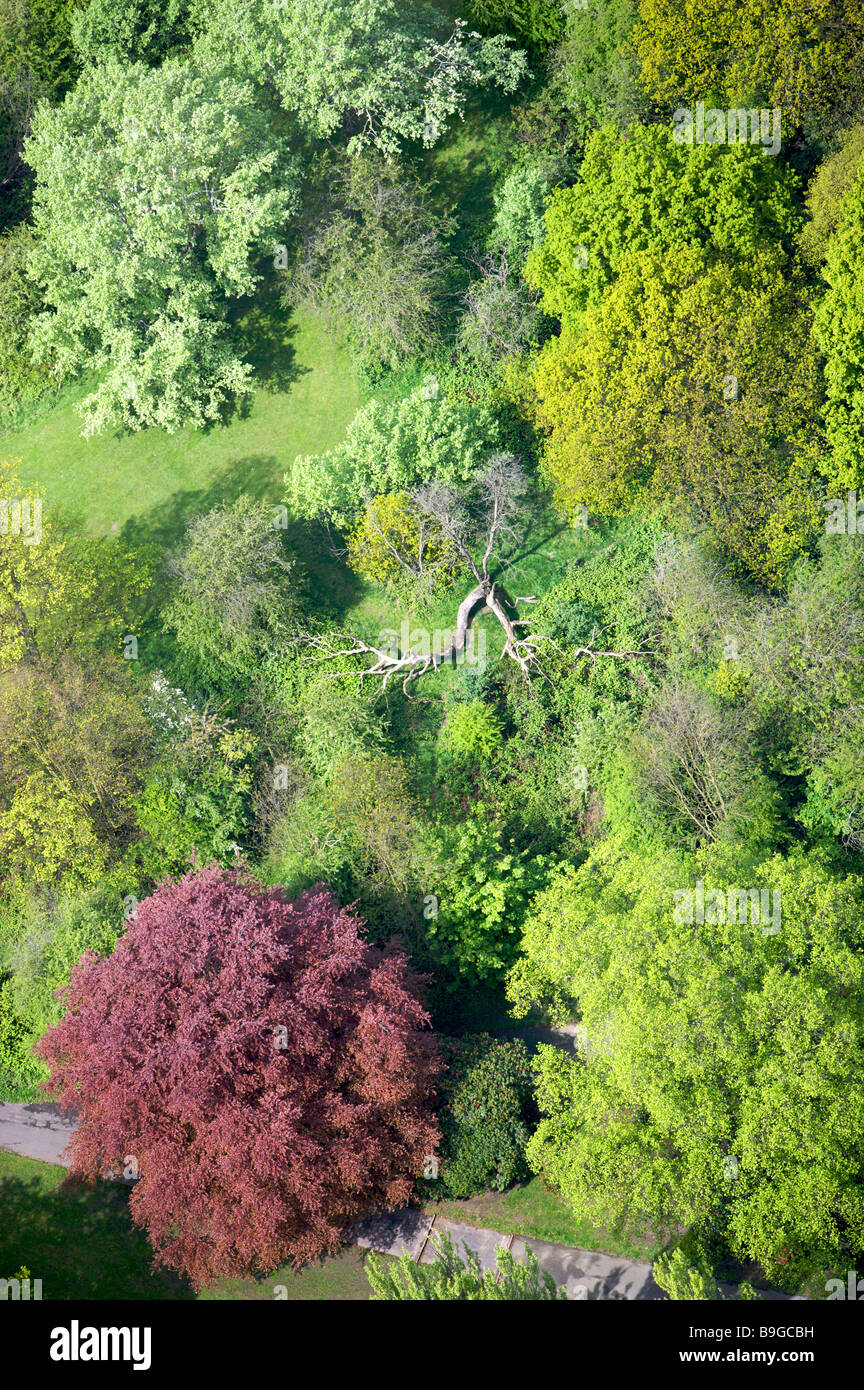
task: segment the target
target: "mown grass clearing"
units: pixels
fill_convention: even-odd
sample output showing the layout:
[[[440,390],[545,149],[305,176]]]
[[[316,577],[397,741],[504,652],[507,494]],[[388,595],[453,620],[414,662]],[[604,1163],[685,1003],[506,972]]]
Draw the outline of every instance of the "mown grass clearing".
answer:
[[[278,327],[263,314],[254,321],[264,335],[270,366],[254,394],[227,424],[204,430],[185,429],[173,435],[152,428],[131,435],[83,438],[76,403],[90,389],[82,386],[66,395],[59,407],[4,435],[0,443],[4,455],[19,458],[22,482],[39,485],[48,503],[55,503],[78,516],[87,531],[103,535],[128,524],[135,538],[169,544],[178,538],[189,515],[245,493],[281,503],[283,475],[297,454],[321,452],[339,442],[359,403],[361,394],[348,356],[317,320],[301,317]]]
[[[663,1247],[646,1236],[643,1240],[627,1242],[616,1237],[606,1230],[576,1216],[561,1196],[547,1189],[540,1176],[504,1192],[486,1192],[469,1199],[428,1204],[426,1210],[453,1221],[596,1251],[635,1260],[652,1260]]]

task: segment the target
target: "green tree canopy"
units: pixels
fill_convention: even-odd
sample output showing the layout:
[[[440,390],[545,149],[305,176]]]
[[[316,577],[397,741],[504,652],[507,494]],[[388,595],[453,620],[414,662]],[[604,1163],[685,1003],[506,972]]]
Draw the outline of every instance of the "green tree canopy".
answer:
[[[650,104],[638,85],[639,63],[629,41],[638,15],[631,0],[595,0],[584,7],[572,4],[566,8],[567,23],[565,35],[553,53],[551,65],[554,90],[558,99],[571,115],[577,130],[583,139],[591,129],[609,122],[622,126],[642,115]]]
[[[165,611],[164,618],[198,677],[209,678],[224,672],[249,672],[271,651],[284,644],[299,610],[295,561],[286,552],[282,531],[275,526],[274,509],[243,495],[233,503],[217,507],[191,521],[182,550],[172,558],[171,566],[177,581],[177,592]]]
[[[731,5],[719,0],[638,0],[639,21],[633,40],[643,66],[643,80],[653,96],[671,106],[711,100],[731,106],[760,104],[779,108],[789,136],[793,126],[809,119],[817,119],[824,130],[835,112],[843,119],[857,106],[864,82],[864,20],[858,0],[813,0],[805,6],[793,0],[748,0],[747,5]]]
[[[832,453],[830,482],[838,489],[858,488],[864,480],[864,378],[861,373],[864,360],[864,175],[863,171],[844,197],[841,223],[828,248],[825,275],[828,288],[818,308],[816,319],[817,340],[825,356],[826,406],[827,431]]]
[[[189,43],[196,13],[201,11],[201,0],[90,0],[89,4],[75,15],[71,28],[72,40],[84,67],[103,61],[113,56],[132,61],[160,62],[174,50]]]
[[[338,164],[323,171],[322,180],[326,189],[324,205],[311,213],[317,223],[308,232],[285,279],[284,301],[289,308],[300,304],[322,314],[330,331],[346,338],[358,357],[370,368],[394,367],[409,356],[422,354],[440,327],[449,269],[446,240],[453,221],[435,214],[425,190],[411,172],[395,161],[387,162],[374,150],[361,158],[344,157]]]
[[[801,229],[800,246],[802,256],[812,264],[818,265],[826,260],[830,242],[842,221],[844,198],[864,166],[864,122],[860,122],[846,131],[838,149],[825,158],[817,169],[807,192],[809,219]]]
[[[590,135],[577,184],[555,192],[546,211],[546,237],[527,262],[526,279],[542,292],[544,311],[561,319],[565,328],[575,326],[586,306],[596,304],[618,273],[623,257],[641,250],[667,252],[690,243],[749,258],[757,248],[790,236],[796,225],[792,176],[757,148],[741,145],[690,145],[676,143],[671,127],[633,126],[623,133],[608,125]]]
[[[40,241],[31,263],[51,310],[38,320],[34,334],[37,353],[55,353],[61,366],[101,373],[101,381],[84,402],[85,434],[118,427],[201,425],[217,417],[227,398],[249,389],[250,369],[234,351],[223,324],[226,299],[249,293],[257,282],[254,263],[296,206],[294,161],[270,120],[257,108],[251,83],[215,72],[199,73],[171,59],[158,69],[112,61],[89,70],[61,107],[38,110],[25,154],[36,170],[35,221]]]
[[[563,1018],[582,1015],[579,1056],[541,1046],[537,1065],[539,1105],[545,1116],[528,1146],[529,1163],[568,1197],[577,1212],[622,1230],[713,1224],[737,1256],[756,1260],[775,1278],[787,1254],[831,1262],[844,1250],[864,1248],[864,1203],[860,1154],[864,1119],[862,1082],[862,884],[858,876],[834,877],[818,856],[801,851],[760,861],[745,850],[720,847],[697,859],[659,852],[638,855],[618,838],[599,846],[580,869],[565,868],[538,899],[523,932],[523,956],[511,975],[510,991],[520,1014],[539,1002]],[[750,897],[742,914],[739,891],[759,890],[756,924]]]
[[[52,97],[59,97],[73,84],[78,74],[79,68],[71,36],[71,28],[75,15],[88,0],[0,0],[0,73],[9,76],[23,71],[31,74],[46,87]]]
[[[17,474],[17,461],[1,460],[0,465],[0,502],[2,506],[0,532],[0,674],[20,664],[48,666],[59,653],[95,643],[118,647],[138,601],[148,589],[152,578],[152,555],[144,549],[134,551],[103,538],[77,535],[53,504],[47,504],[37,488],[23,486]]]
[[[278,5],[269,0],[215,0],[207,29],[196,46],[197,62],[233,65],[274,91],[283,108],[295,114],[301,127],[314,137],[327,138],[344,130],[354,151],[372,143],[391,156],[407,141],[434,145],[453,116],[461,116],[470,89],[495,83],[506,92],[514,91],[526,70],[526,59],[503,35],[484,39],[467,32],[464,20],[448,21],[437,7],[424,3],[406,6],[398,0],[284,0]]]
[[[724,550],[758,577],[773,582],[818,528],[822,515],[808,489],[818,461],[818,364],[811,344],[808,299],[780,253],[761,250],[743,262],[717,260],[695,247],[679,246],[672,257],[659,251],[635,253],[621,260],[619,277],[597,307],[587,312],[580,333],[563,333],[543,349],[534,372],[538,423],[546,433],[545,462],[559,507],[567,513],[580,504],[604,515],[624,513],[647,501],[681,503],[696,522],[710,521]]]
[[[359,516],[366,502],[383,493],[406,490],[431,479],[446,483],[466,483],[488,460],[498,443],[498,425],[487,407],[463,405],[441,394],[436,381],[430,379],[429,383],[396,403],[373,399],[356,414],[343,444],[321,456],[299,456],[286,478],[287,500],[297,515],[308,519],[329,516],[339,525],[348,526]]]

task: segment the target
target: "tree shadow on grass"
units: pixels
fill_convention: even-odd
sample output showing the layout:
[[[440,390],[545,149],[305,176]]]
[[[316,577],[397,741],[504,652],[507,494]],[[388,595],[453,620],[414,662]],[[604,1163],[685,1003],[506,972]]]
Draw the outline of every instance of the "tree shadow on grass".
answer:
[[[153,546],[164,557],[181,546],[190,521],[217,506],[224,506],[245,495],[274,507],[274,522],[284,494],[279,464],[273,455],[254,454],[236,460],[201,488],[179,490],[146,512],[128,518],[120,533],[121,540],[131,546]],[[283,533],[287,552],[298,560],[305,609],[337,622],[359,599],[363,589],[357,577],[333,551],[324,529],[318,523],[306,524],[289,518]],[[141,617],[142,634],[156,638],[159,611],[167,600],[171,583],[166,565],[160,565]]]
[[[99,1299],[158,1299],[185,1300],[195,1298],[189,1283],[173,1273],[152,1268],[152,1251],[143,1231],[133,1225],[128,1212],[128,1190],[121,1185],[102,1181],[93,1186],[68,1177],[53,1191],[37,1179],[24,1180],[10,1177],[0,1182],[0,1277],[11,1278],[23,1264],[30,1272],[31,1280],[42,1280],[42,1300]]]
[[[206,513],[216,506],[229,504],[245,493],[256,500],[270,501],[274,507],[281,503],[283,490],[280,468],[275,455],[253,454],[235,460],[200,488],[177,490],[145,512],[133,515],[124,523],[120,535],[129,545],[153,544],[165,551],[181,543],[187,527],[196,516]]]
[[[240,356],[252,366],[256,385],[268,392],[286,392],[312,369],[298,364],[294,344],[297,328],[289,310],[282,305],[275,275],[272,271],[265,275],[254,299],[243,299],[230,307],[229,316],[234,344]],[[242,419],[248,417],[254,399],[249,395],[236,398],[231,413]]]

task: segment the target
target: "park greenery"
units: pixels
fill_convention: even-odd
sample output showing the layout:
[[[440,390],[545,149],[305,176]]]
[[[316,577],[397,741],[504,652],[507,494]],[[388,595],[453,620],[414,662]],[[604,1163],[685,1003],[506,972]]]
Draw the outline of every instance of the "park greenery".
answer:
[[[671,1299],[715,1299],[719,1280],[811,1292],[864,1257],[864,482],[864,22],[856,1],[586,0],[0,0],[0,1100],[50,1096],[80,1110],[72,1167],[89,1181],[133,1164],[129,1216],[150,1242],[162,1279],[185,1278],[195,1290],[333,1256],[367,1210],[495,1196],[537,1181],[602,1249],[662,1249],[655,1278]],[[446,1244],[431,1265],[366,1263],[373,1299],[558,1299],[536,1264],[503,1257],[496,1274]],[[681,111],[705,113],[682,140]]]

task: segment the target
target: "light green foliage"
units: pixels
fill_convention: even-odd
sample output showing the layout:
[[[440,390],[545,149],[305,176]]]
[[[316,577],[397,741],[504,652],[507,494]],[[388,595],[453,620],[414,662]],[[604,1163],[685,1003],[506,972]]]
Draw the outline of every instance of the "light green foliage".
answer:
[[[268,837],[265,861],[268,881],[280,884],[290,898],[322,881],[327,883],[345,901],[354,900],[358,894],[351,892],[351,875],[352,849],[333,822],[331,807],[319,788],[299,792],[291,802],[287,811],[275,817]]]
[[[584,6],[568,5],[566,34],[552,56],[552,76],[555,95],[574,120],[578,132],[583,141],[591,129],[610,122],[624,127],[645,114],[648,104],[638,84],[639,64],[629,42],[636,18],[636,10],[630,0],[591,0]]]
[[[83,68],[115,56],[131,61],[141,60],[153,64],[159,63],[175,49],[189,43],[190,0],[90,0],[86,7],[75,15],[71,29],[72,40]]]
[[[493,710],[479,698],[466,703],[459,703],[452,707],[443,730],[441,741],[445,750],[457,763],[468,764],[484,763],[495,755],[502,742],[502,727],[499,719]]]
[[[715,1300],[718,1296],[716,1283],[710,1271],[701,1264],[689,1264],[683,1250],[677,1248],[670,1254],[661,1255],[654,1263],[652,1271],[654,1280],[672,1301],[696,1301]]]
[[[437,915],[425,923],[432,953],[443,976],[453,985],[458,981],[499,979],[514,958],[523,917],[531,897],[544,881],[547,866],[544,858],[514,851],[506,842],[501,823],[486,818],[476,810],[460,824],[439,824],[425,836],[432,861],[428,869],[428,891],[438,899]]]
[[[855,851],[861,847],[864,811],[859,709],[862,697],[862,654],[864,555],[860,536],[825,537],[818,563],[800,563],[789,586],[786,600],[759,616],[741,646],[751,694],[771,735],[772,762],[780,774],[806,777],[806,796],[794,809],[795,817],[816,840]]]
[[[834,877],[817,856],[798,851],[759,862],[745,850],[721,848],[695,861],[656,851],[644,858],[612,840],[599,847],[580,870],[564,869],[539,899],[525,926],[523,958],[510,977],[517,1013],[543,1001],[560,1017],[581,1013],[585,1041],[576,1059],[546,1046],[538,1054],[538,1102],[545,1117],[529,1145],[530,1164],[569,1198],[576,1210],[621,1230],[715,1222],[738,1257],[756,1259],[776,1279],[790,1249],[797,1259],[836,1259],[848,1240],[858,1249],[864,1232],[858,1153],[864,1120],[864,1096],[860,1084],[862,1024],[861,880]],[[780,932],[765,932],[763,922],[711,921],[719,913],[707,890],[745,889],[771,890],[771,927],[779,901]],[[705,882],[705,922],[688,922],[682,890],[694,888],[698,877]]]
[[[376,712],[372,700],[358,692],[356,680],[352,679],[342,681],[324,676],[308,680],[302,691],[300,709],[299,750],[305,763],[322,782],[329,780],[337,764],[345,758],[383,750],[383,735],[380,718]]]
[[[504,249],[510,271],[520,272],[529,254],[542,240],[545,228],[544,220],[546,204],[553,185],[553,180],[547,165],[540,163],[526,165],[518,165],[507,174],[494,194],[495,210],[489,245],[492,250]]]
[[[301,518],[329,517],[342,527],[352,524],[366,501],[382,493],[406,490],[430,479],[453,484],[469,482],[498,446],[498,426],[489,408],[460,404],[440,394],[433,383],[394,403],[373,399],[356,414],[343,444],[319,457],[298,457],[286,479],[288,504]]]
[[[373,1254],[368,1257],[365,1268],[374,1300],[411,1301],[550,1301],[567,1300],[566,1289],[557,1288],[551,1276],[540,1271],[536,1255],[530,1251],[524,1262],[518,1262],[509,1251],[501,1250],[496,1254],[497,1273],[483,1270],[477,1255],[465,1248],[464,1260],[458,1254],[449,1235],[445,1233],[438,1246],[438,1258],[430,1264],[418,1265],[406,1254],[393,1264],[385,1264],[381,1258]]]
[[[40,107],[25,152],[36,171],[35,220],[39,241],[30,265],[52,310],[38,319],[33,339],[38,355],[55,355],[60,368],[101,372],[99,386],[84,402],[85,432],[159,425],[167,430],[214,420],[234,393],[248,391],[251,370],[234,352],[222,321],[226,299],[251,292],[257,282],[252,263],[272,242],[296,203],[293,160],[285,144],[256,105],[251,83],[216,72],[199,73],[173,60],[156,69],[110,61],[88,71],[61,108]]]
[[[864,121],[846,131],[838,149],[826,157],[818,167],[807,192],[809,219],[802,227],[800,237],[800,250],[804,259],[816,266],[826,261],[830,242],[842,222],[844,198],[864,166]]]
[[[274,88],[279,100],[309,135],[327,139],[343,131],[353,152],[371,144],[392,156],[408,141],[434,145],[454,116],[461,116],[469,90],[493,84],[512,93],[527,70],[524,56],[504,37],[481,38],[468,32],[464,21],[449,22],[432,4],[402,5],[399,0],[288,0],[276,6],[269,0],[215,0],[206,32],[195,47],[197,62],[229,65]]]
[[[465,295],[466,309],[460,324],[458,341],[460,350],[483,371],[490,372],[502,359],[511,361],[522,356],[539,337],[540,321],[535,294],[513,272],[505,253],[499,256],[491,255],[479,262],[480,277],[471,283]]]
[[[838,489],[857,488],[864,480],[864,386],[860,367],[864,359],[864,173],[860,173],[843,199],[842,220],[828,247],[825,274],[828,288],[818,308],[816,319],[816,336],[825,358],[826,403],[825,414],[831,453],[830,484]]]
[[[582,854],[582,836],[596,826],[600,815],[612,816],[608,764],[618,756],[656,683],[650,654],[656,643],[655,620],[645,594],[663,533],[655,519],[618,526],[581,561],[570,565],[531,610],[531,629],[544,638],[544,665],[548,681],[510,681],[505,688],[507,736],[486,778],[487,796],[509,823],[519,824],[537,848],[554,847],[555,856]],[[576,657],[575,647],[635,653],[625,659]],[[597,784],[602,785],[602,802],[598,801]]]
[[[267,653],[285,645],[299,612],[295,562],[287,555],[282,531],[276,526],[274,509],[245,495],[228,505],[217,507],[190,523],[182,551],[172,561],[178,584],[177,594],[163,612],[163,622],[174,632],[193,672],[213,679],[221,673],[251,673]]]
[[[331,828],[348,851],[348,861],[357,878],[380,889],[403,892],[414,878],[419,864],[414,805],[409,782],[409,771],[401,760],[385,753],[367,753],[361,756],[344,756],[334,768],[326,796]]]
[[[811,342],[807,295],[777,252],[758,251],[747,262],[715,262],[697,247],[680,247],[673,258],[655,251],[634,253],[620,261],[618,278],[597,307],[586,313],[581,331],[553,338],[540,356],[535,371],[538,422],[547,435],[545,462],[560,510],[569,515],[581,505],[605,515],[627,513],[647,501],[666,502],[710,521],[724,551],[762,580],[775,583],[818,530],[823,518],[810,489],[821,455],[815,404],[819,388],[817,361]]]
[[[641,250],[665,253],[690,243],[749,258],[759,247],[772,247],[796,228],[798,215],[794,209],[792,176],[755,147],[734,145],[689,145],[676,143],[670,126],[634,126],[624,134],[608,125],[590,135],[577,185],[554,192],[546,213],[546,237],[529,260],[525,277],[542,292],[544,311],[561,319],[565,329],[577,326],[587,305],[595,305],[619,272],[623,258]]]
[[[107,866],[107,847],[99,842],[89,813],[63,784],[36,773],[15,789],[7,809],[0,813],[0,860],[6,873],[33,876],[38,882],[93,886],[102,880]]]
[[[691,1264],[682,1248],[677,1248],[669,1254],[663,1254],[655,1261],[652,1272],[654,1280],[672,1301],[725,1301],[723,1296],[718,1290],[715,1278],[703,1259]],[[752,1301],[758,1299],[758,1294],[746,1280],[739,1286],[737,1297],[739,1301]]]
[[[87,951],[103,956],[112,950],[124,925],[120,895],[103,885],[78,893],[27,892],[0,910],[0,973],[9,976],[0,987],[0,1096],[11,1099],[35,1090],[36,1085],[47,1076],[47,1069],[29,1051],[46,1029],[59,1019],[62,1006],[55,993],[68,983],[72,968]]]
[[[601,788],[607,822],[634,828],[651,824],[653,833],[680,843],[739,837],[751,846],[782,843],[792,820],[835,856],[840,844],[853,851],[860,847],[864,808],[858,711],[861,700],[861,659],[864,598],[861,538],[846,535],[825,538],[818,559],[800,559],[791,571],[785,595],[744,594],[715,552],[668,539],[658,549],[649,583],[636,581],[634,602],[657,626],[645,646],[655,655],[639,663],[637,682],[616,692],[616,709],[600,706],[582,726],[583,761],[592,765],[591,782]],[[796,795],[789,797],[790,779],[795,779]],[[584,700],[567,708],[586,708]]]
[[[405,913],[407,894],[416,897],[426,856],[407,764],[385,750],[383,734],[371,708],[347,684],[311,682],[305,695],[298,748],[306,767],[312,767],[320,779],[311,785],[300,776],[277,805],[267,849],[271,875],[293,893],[324,879],[347,901],[360,901],[362,914],[371,922],[382,921],[383,940],[390,940],[398,917],[407,929],[413,921],[414,912]]]
[[[463,563],[452,541],[443,534],[441,527],[417,507],[406,493],[394,492],[372,499],[367,505],[347,539],[347,558],[349,566],[360,576],[375,583],[387,584],[393,591],[420,596],[451,587]]]

